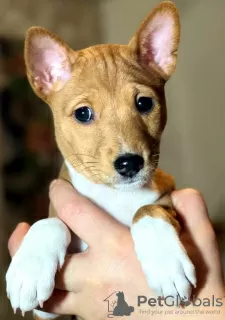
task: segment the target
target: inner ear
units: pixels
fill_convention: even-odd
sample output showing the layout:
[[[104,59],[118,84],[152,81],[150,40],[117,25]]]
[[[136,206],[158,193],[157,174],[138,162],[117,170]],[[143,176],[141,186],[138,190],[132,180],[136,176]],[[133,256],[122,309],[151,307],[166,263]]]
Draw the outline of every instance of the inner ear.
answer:
[[[166,79],[175,71],[180,34],[180,27],[179,16],[175,4],[170,1],[164,1],[156,7],[144,21],[130,43],[131,48],[135,50],[141,63],[148,67],[155,65],[162,71]]]
[[[60,38],[44,28],[34,27],[28,30],[25,42],[25,61],[28,78],[35,92],[43,98],[54,92],[60,91],[71,76],[71,50]]]

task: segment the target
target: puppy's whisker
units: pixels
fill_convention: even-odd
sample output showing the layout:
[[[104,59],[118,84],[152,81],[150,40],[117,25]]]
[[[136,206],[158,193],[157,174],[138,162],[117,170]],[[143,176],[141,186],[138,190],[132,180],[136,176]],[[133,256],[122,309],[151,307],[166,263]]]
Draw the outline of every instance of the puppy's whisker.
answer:
[[[97,164],[100,162],[96,161],[83,161],[82,159],[76,158],[75,160],[74,158],[72,162],[71,160],[71,165],[72,163],[75,164],[79,162],[81,164]]]
[[[85,166],[84,164],[80,164],[80,165],[75,166],[76,170],[79,172],[86,170],[92,170],[90,169],[95,168],[95,166]]]
[[[91,166],[86,166],[85,164],[87,163],[74,164],[76,163],[71,163],[71,165],[75,167],[78,171],[80,173],[84,172],[85,170],[89,170],[92,176],[93,176],[93,172],[96,175],[100,175],[100,173],[103,175],[107,176],[107,173],[106,173],[100,169],[98,169],[95,165]],[[96,163],[94,162],[92,163],[94,164]],[[91,163],[93,162],[89,162]]]
[[[84,166],[79,169],[77,170],[82,170],[83,171],[85,170],[89,171],[93,171],[91,170],[96,167],[93,166]]]
[[[91,177],[92,179],[96,181],[96,176],[98,179],[97,181],[100,182],[101,182],[101,177],[97,172],[96,174],[92,174]]]
[[[154,154],[150,157],[159,157],[160,154],[159,153],[158,154]]]
[[[73,163],[70,164],[77,168],[78,167],[88,165],[88,166],[92,164],[93,166],[91,167],[94,167],[97,163],[92,162],[78,163],[73,162]]]
[[[95,174],[93,175],[106,176],[107,176],[107,173],[100,169],[97,169],[97,167],[94,173],[93,171],[91,172]]]
[[[75,157],[79,158],[79,156],[85,157],[89,157],[95,159],[96,159],[98,158],[92,155],[83,154],[79,153],[74,153],[76,154],[72,154],[68,156],[68,158]]]
[[[91,169],[94,168],[95,170],[95,167],[93,166],[89,167],[84,167],[80,169],[78,169],[79,174],[80,173],[86,171],[84,170],[88,171],[92,173],[93,170]]]

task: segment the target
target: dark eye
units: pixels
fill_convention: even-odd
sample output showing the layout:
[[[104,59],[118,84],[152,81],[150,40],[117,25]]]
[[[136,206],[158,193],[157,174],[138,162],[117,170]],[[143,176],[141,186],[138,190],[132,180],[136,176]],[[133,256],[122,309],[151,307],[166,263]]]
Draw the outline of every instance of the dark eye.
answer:
[[[142,114],[148,113],[152,111],[155,105],[155,103],[154,99],[150,97],[138,96],[136,98],[136,107],[138,111]]]
[[[78,108],[76,111],[75,109],[74,116],[79,122],[83,123],[87,123],[91,122],[94,118],[93,111],[92,112],[91,108],[85,106],[85,107]]]

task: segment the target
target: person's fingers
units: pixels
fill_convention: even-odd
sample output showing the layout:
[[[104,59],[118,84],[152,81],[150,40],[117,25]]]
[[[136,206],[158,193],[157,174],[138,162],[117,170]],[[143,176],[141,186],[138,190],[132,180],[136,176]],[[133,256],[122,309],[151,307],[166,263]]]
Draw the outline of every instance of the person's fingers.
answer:
[[[90,246],[97,244],[98,246],[102,244],[106,245],[106,243],[110,242],[121,234],[121,229],[125,228],[103,210],[81,195],[68,183],[62,180],[55,180],[50,187],[50,199],[59,217],[70,229]]]
[[[78,314],[77,311],[79,306],[78,305],[75,293],[55,289],[53,293],[49,300],[44,303],[43,307],[44,308],[39,310],[43,311],[60,315],[69,315]]]
[[[8,249],[11,256],[11,257],[15,254],[19,247],[24,237],[28,231],[30,227],[29,224],[25,223],[19,223],[16,228],[13,232],[9,239],[8,244]]]
[[[93,268],[92,264],[89,260],[88,254],[85,252],[83,253],[79,253],[71,255],[67,255],[63,266],[61,270],[57,273],[55,281],[55,288],[57,289],[64,290],[72,292],[78,292],[82,289],[91,273],[92,273],[92,268]]]

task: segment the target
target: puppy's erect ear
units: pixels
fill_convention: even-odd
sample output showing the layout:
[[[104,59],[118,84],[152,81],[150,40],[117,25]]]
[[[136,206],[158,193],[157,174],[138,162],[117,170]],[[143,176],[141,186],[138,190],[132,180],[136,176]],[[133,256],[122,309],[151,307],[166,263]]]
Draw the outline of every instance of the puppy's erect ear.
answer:
[[[28,79],[31,85],[38,96],[45,100],[52,93],[61,90],[71,76],[72,54],[72,50],[57,36],[44,28],[38,27],[33,27],[28,30],[25,41],[25,61]]]
[[[145,20],[144,20],[139,29],[132,39],[129,45],[135,52],[141,64],[147,67],[156,66],[162,73],[166,81],[175,70],[177,57],[177,53],[180,36],[180,23],[177,9],[174,3],[170,1],[164,1],[155,8]]]

